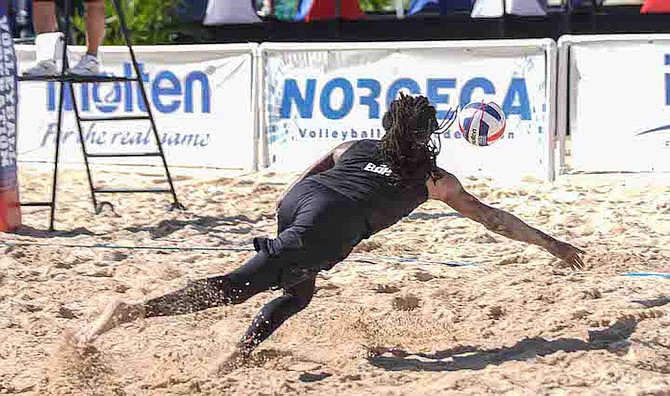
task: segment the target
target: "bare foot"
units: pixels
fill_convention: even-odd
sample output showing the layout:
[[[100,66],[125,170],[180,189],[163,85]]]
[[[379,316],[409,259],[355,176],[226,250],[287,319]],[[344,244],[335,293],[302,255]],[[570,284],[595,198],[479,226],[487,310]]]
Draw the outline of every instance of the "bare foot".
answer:
[[[129,304],[120,300],[116,300],[109,304],[103,313],[93,322],[76,330],[70,330],[66,332],[65,336],[73,346],[83,348],[89,345],[102,334],[124,323],[130,322],[144,316],[144,309],[142,304]]]
[[[223,372],[229,371],[241,366],[248,362],[250,357],[250,352],[247,351],[238,347],[237,347],[231,352],[223,353],[219,355],[212,365],[208,371],[210,375],[215,375],[219,374]]]

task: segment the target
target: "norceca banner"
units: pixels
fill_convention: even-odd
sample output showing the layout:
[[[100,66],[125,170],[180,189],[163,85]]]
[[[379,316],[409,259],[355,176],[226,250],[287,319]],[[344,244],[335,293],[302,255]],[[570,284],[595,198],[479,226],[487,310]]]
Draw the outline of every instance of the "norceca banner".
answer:
[[[266,138],[266,161],[268,166],[279,171],[300,171],[339,143],[351,140],[382,137],[381,119],[389,104],[401,91],[425,95],[438,108],[438,119],[444,117],[450,109],[471,101],[492,100],[501,105],[507,116],[507,129],[503,139],[490,147],[473,147],[463,139],[456,125],[442,137],[442,151],[438,161],[440,165],[460,175],[518,176],[531,173],[546,178],[549,170],[550,122],[548,49],[554,44],[549,40],[530,40],[517,44],[511,41],[485,42],[449,42],[370,44],[343,44],[330,44],[326,47],[312,44],[262,44],[261,51],[263,82],[263,119],[261,125]]]
[[[182,166],[251,169],[254,163],[254,143],[253,78],[254,74],[253,53],[256,44],[243,45],[173,46],[135,47],[150,105],[156,121],[160,138],[170,166]],[[18,161],[53,161],[58,113],[59,83],[22,82],[20,86],[20,98],[23,110],[20,115],[21,132],[18,144]],[[136,82],[74,84],[74,94],[82,117],[124,116],[145,114],[146,108]],[[105,153],[152,152],[156,149],[148,120],[82,122],[84,139],[89,153]],[[67,89],[64,102],[65,114],[61,140],[62,145],[61,158],[62,162],[82,162],[82,158],[73,110],[73,103]],[[126,47],[106,47],[101,50],[101,60],[105,71],[118,76],[130,77],[135,75]],[[17,46],[17,54],[21,71],[34,64],[34,46]],[[155,158],[113,158],[107,162],[127,164],[143,163],[160,165],[160,160]]]
[[[572,137],[572,149],[571,166],[578,171],[670,171],[670,35],[662,39],[632,38],[628,41],[615,36],[609,41],[604,36],[590,43],[588,38],[570,44],[570,130]]]

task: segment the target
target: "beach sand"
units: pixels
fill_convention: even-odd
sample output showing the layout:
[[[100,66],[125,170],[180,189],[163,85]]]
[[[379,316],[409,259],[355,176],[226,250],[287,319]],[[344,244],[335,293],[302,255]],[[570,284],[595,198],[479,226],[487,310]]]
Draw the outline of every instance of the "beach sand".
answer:
[[[138,395],[221,394],[251,395],[332,394],[363,395],[507,394],[670,394],[670,278],[622,276],[628,272],[670,272],[670,184],[667,177],[624,175],[570,175],[552,184],[534,180],[507,186],[484,180],[462,179],[467,189],[486,203],[510,211],[533,226],[587,250],[585,271],[562,268],[557,260],[539,248],[505,239],[458,215],[445,204],[428,202],[406,219],[361,244],[352,257],[318,278],[316,294],[309,307],[288,321],[258,349],[250,363],[215,376],[206,373],[213,359],[239,339],[257,311],[278,292],[263,293],[240,305],[217,308],[178,317],[154,318],[123,325],[102,336],[85,352],[71,350],[63,340],[62,333],[92,320],[112,299],[140,300],[180,288],[190,280],[233,270],[249,257],[252,237],[275,235],[274,202],[295,175],[255,174],[219,178],[216,172],[177,175],[176,186],[186,212],[166,212],[167,195],[126,195],[109,197],[116,209],[92,215],[84,172],[68,169],[61,172],[56,233],[47,233],[48,209],[24,208],[24,226],[17,234],[0,234],[1,242],[41,244],[0,248],[0,394]],[[96,182],[109,186],[138,184],[150,187],[164,186],[156,169],[146,168],[133,174],[101,173]],[[21,175],[23,201],[46,199],[50,178],[44,170],[24,168]],[[66,248],[58,244],[232,248],[237,250],[196,251]],[[478,264],[461,268],[439,263],[449,260]],[[406,262],[385,256],[419,259]]]

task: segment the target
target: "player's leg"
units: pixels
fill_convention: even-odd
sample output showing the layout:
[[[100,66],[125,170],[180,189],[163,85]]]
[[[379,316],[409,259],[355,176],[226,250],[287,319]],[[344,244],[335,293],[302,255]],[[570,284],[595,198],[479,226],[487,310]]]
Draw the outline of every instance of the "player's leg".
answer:
[[[355,246],[363,237],[368,229],[364,218],[360,213],[356,203],[341,195],[321,185],[305,183],[296,187],[297,195],[303,188],[311,188],[311,194],[296,199],[287,194],[287,202],[301,202],[294,210],[290,227],[281,231],[277,239],[255,238],[254,243],[257,250],[286,257],[288,264],[282,274],[282,285],[285,293],[264,306],[247,331],[239,345],[240,349],[248,353],[259,344],[266,339],[287,319],[307,307],[311,300],[315,289],[316,275],[319,271],[327,270],[346,258]]]
[[[294,285],[285,288],[282,296],[274,299],[264,306],[254,319],[251,325],[246,332],[239,344],[240,349],[245,353],[249,353],[257,346],[266,339],[282,324],[289,318],[307,307],[311,301],[315,290],[316,276],[312,276]]]
[[[279,234],[272,244],[261,243],[262,238],[254,241],[258,253],[244,265],[231,273],[226,275],[196,281],[181,289],[145,302],[131,303],[120,301],[112,302],[98,319],[72,336],[77,344],[84,345],[93,341],[102,334],[121,324],[130,322],[143,317],[176,315],[190,313],[221,305],[240,303],[257,293],[280,285],[283,267],[295,257],[289,257],[299,249],[301,244],[300,231],[292,228],[291,223],[300,207],[304,205],[305,198],[310,194],[310,189],[303,186],[290,193],[280,206],[278,216]]]
[[[272,257],[261,251],[239,268],[228,274],[194,281],[184,288],[176,291],[150,300],[144,303],[147,317],[162,316],[169,316],[187,314],[218,306],[239,304],[259,293],[279,286],[283,263],[280,257]]]
[[[294,199],[289,193],[287,202],[301,202],[293,212],[290,228],[281,230],[283,221],[280,221],[280,233],[277,239],[257,238],[253,241],[257,250],[285,256],[289,263],[282,275],[283,295],[266,304],[255,318],[233,353],[220,359],[215,369],[219,369],[240,358],[244,359],[288,319],[308,306],[315,291],[316,275],[319,271],[330,269],[337,263],[345,259],[367,230],[364,217],[359,214],[359,210],[353,202],[333,191],[320,185],[306,184],[296,187],[296,195],[307,186],[311,187],[311,194]]]
[[[348,255],[350,242],[358,239],[352,236],[350,224],[355,223],[352,210],[353,204],[346,198],[319,184],[307,180],[296,185],[286,196],[278,212],[278,235],[276,239],[264,238],[254,238],[255,250],[263,251],[272,256],[280,256],[286,259],[288,264],[282,274],[283,295],[271,301],[263,307],[233,351],[224,353],[215,361],[211,371],[216,372],[246,359],[255,348],[265,340],[289,318],[307,307],[311,300],[315,289],[316,275],[319,270],[327,269]],[[355,235],[360,234],[358,226]]]
[[[311,276],[296,284],[285,288],[283,293],[280,297],[276,298],[265,305],[253,320],[251,325],[247,330],[245,334],[232,352],[222,354],[215,362],[211,370],[214,373],[229,366],[232,366],[247,359],[255,348],[275,331],[289,318],[302,310],[308,306],[313,296],[315,289],[316,276]]]
[[[74,338],[77,344],[85,344],[93,341],[102,334],[121,324],[130,322],[140,318],[187,314],[222,305],[239,304],[256,294],[280,285],[283,263],[281,257],[270,257],[266,252],[260,251],[242,266],[229,274],[199,280],[192,282],[184,288],[144,302],[132,303],[121,301],[115,301],[111,303],[100,317],[77,333]]]

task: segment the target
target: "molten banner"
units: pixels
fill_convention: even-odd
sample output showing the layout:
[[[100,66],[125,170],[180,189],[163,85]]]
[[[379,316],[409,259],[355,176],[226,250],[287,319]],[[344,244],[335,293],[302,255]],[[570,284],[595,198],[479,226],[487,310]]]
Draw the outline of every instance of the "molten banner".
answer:
[[[20,210],[18,192],[16,158],[17,114],[17,71],[11,31],[8,15],[8,0],[0,0],[0,52],[1,56],[0,77],[0,231],[10,231],[20,225]]]
[[[253,56],[256,44],[225,44],[227,45],[138,46],[133,49],[141,61],[138,66],[158,128],[160,138],[170,166],[227,168],[232,169],[251,169],[254,165],[255,98]],[[60,86],[56,81],[43,84],[21,84],[19,92],[21,102],[30,106],[30,111],[21,112],[19,119],[22,132],[17,144],[19,162],[53,162],[57,127]],[[96,83],[74,84],[74,94],[82,117],[139,116],[146,114],[146,105],[137,84],[128,82]],[[119,153],[137,153],[155,150],[154,136],[146,120],[127,120],[122,122],[88,122],[83,125],[83,137],[89,152]],[[74,105],[68,88],[65,95],[60,157],[62,163],[83,163],[76,124],[74,118]],[[121,77],[134,77],[135,73],[126,49],[119,46],[110,46],[99,49],[105,72]],[[20,70],[35,65],[35,46],[17,45],[15,49]],[[95,163],[159,165],[154,157],[134,157],[121,160],[117,158],[97,159]],[[84,47],[68,47],[74,53],[83,53]]]

